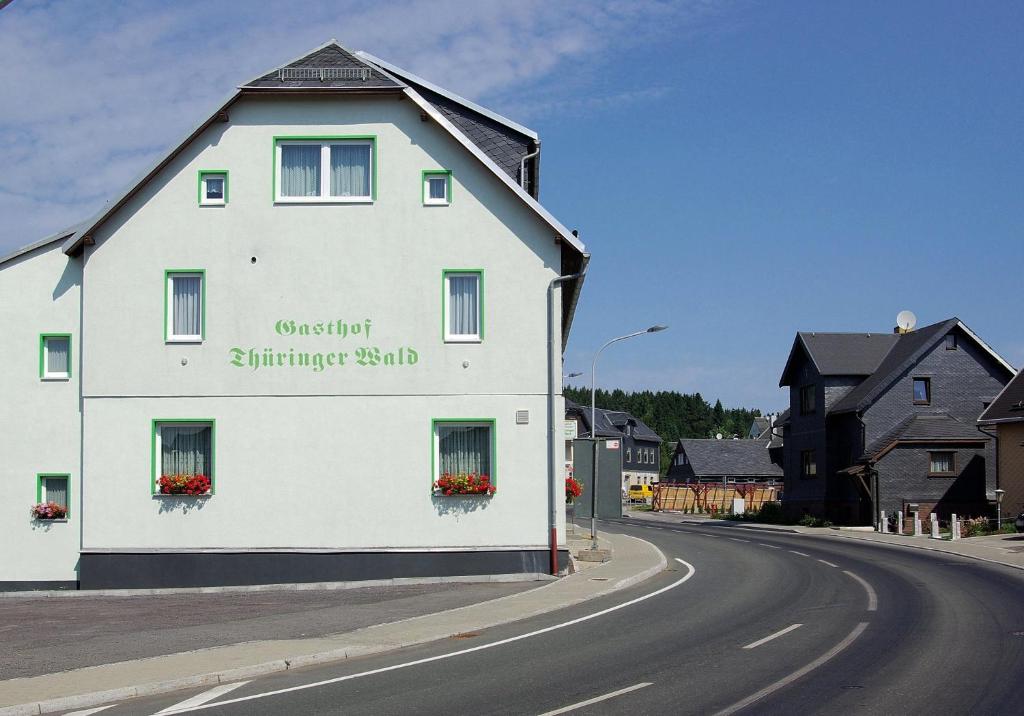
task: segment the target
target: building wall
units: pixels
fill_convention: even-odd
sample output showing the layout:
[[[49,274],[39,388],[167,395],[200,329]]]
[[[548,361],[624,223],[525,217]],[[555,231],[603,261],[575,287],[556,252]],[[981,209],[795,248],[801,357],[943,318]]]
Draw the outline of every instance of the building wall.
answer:
[[[0,568],[0,583],[19,581],[28,583],[75,582],[81,518],[79,378],[81,339],[78,328],[81,277],[79,264],[67,262],[58,242],[22,255],[0,266],[0,357],[5,369],[0,372],[0,393],[3,397],[0,413],[0,484],[5,498],[0,502],[0,516],[4,545]],[[36,501],[37,473],[67,473],[70,477],[71,514],[67,522],[42,522],[31,519],[30,508]],[[40,333],[71,333],[71,379],[66,381],[44,381],[39,378]]]
[[[1005,490],[1002,506],[1003,515],[1012,517],[1024,510],[1024,422],[998,424],[997,428],[999,463],[999,487]]]
[[[632,436],[623,436],[623,444],[626,449],[623,454],[623,477],[622,481],[623,489],[628,489],[628,485],[650,485],[658,482],[660,465],[660,444],[656,442],[638,439]],[[654,462],[645,462],[640,459],[644,449],[651,455]]]
[[[802,352],[793,371],[793,381],[790,387],[790,420],[786,429],[784,449],[784,506],[793,516],[808,512],[819,517],[823,514],[826,491],[826,445],[824,425],[826,406],[826,393],[824,380]],[[813,414],[802,415],[800,409],[800,388],[812,384],[816,385],[816,410]],[[806,450],[815,450],[817,458],[817,478],[802,478],[802,452]]]
[[[922,517],[934,509],[942,519],[948,519],[950,513],[973,516],[987,514],[984,449],[961,448],[956,450],[957,475],[953,477],[929,477],[929,451],[950,451],[950,448],[939,445],[900,445],[884,456],[876,465],[879,477],[880,509],[888,512],[903,509],[908,503],[919,503]]]

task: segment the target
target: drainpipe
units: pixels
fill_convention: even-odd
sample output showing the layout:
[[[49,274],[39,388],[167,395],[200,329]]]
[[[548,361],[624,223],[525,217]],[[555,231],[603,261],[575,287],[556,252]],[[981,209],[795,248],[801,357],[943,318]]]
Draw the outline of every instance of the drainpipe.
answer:
[[[557,375],[561,377],[561,362],[555,351],[555,313],[554,290],[556,285],[582,277],[585,272],[582,272],[568,275],[558,276],[551,280],[547,289],[548,359],[548,467],[550,564],[551,574],[557,576],[559,570],[557,550],[558,546],[557,533],[559,496],[564,502],[564,490],[560,493],[558,489],[558,455],[556,451],[558,443],[558,434],[557,427],[559,419],[556,413],[555,388],[556,364],[559,369]],[[564,412],[561,419],[564,421]]]
[[[998,431],[994,433],[989,432],[985,429],[986,425],[976,425],[976,429],[983,434],[992,438],[994,447],[994,455],[995,489],[1000,489],[999,459],[999,446]],[[986,502],[987,500],[987,483],[986,485]],[[988,470],[988,466],[986,463],[986,473]],[[986,476],[986,484],[987,482],[987,474]]]
[[[526,162],[530,159],[539,156],[540,152],[540,139],[534,141],[535,150],[534,151],[523,156],[520,163],[520,185],[530,193],[534,198],[538,198],[537,192],[527,188]],[[534,186],[536,187],[537,182],[535,181]]]

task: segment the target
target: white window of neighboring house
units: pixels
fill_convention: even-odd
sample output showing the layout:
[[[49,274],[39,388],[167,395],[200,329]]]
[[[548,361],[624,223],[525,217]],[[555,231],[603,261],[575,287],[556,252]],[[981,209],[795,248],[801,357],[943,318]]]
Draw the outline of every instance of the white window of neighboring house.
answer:
[[[426,205],[449,205],[451,202],[451,173],[447,171],[425,171],[423,174],[423,203]]]
[[[153,421],[153,442],[156,459],[154,466],[159,472],[153,475],[153,492],[159,492],[157,484],[160,477],[182,475],[191,476],[202,475],[210,479],[212,485],[214,478],[214,420],[182,420],[178,421]]]
[[[370,202],[375,198],[374,176],[375,172],[375,139],[371,137],[300,139],[295,140],[281,139],[275,143],[275,202],[323,202],[327,203]]]
[[[204,170],[200,172],[199,204],[203,206],[222,206],[227,203],[228,195],[228,191],[227,172],[204,171]]]
[[[205,313],[205,272],[201,270],[167,271],[165,291],[165,340],[169,342],[201,342],[205,335],[204,317]]]
[[[483,312],[483,273],[479,271],[445,270],[443,274],[444,288],[443,295],[444,299],[443,312],[444,340],[448,342],[482,342],[484,329]]]
[[[71,376],[71,334],[43,334],[40,339],[40,357],[39,362],[40,376],[41,380],[69,380]]]
[[[626,462],[633,462],[633,448],[626,448]]]
[[[494,440],[494,422],[490,420],[484,421],[448,421],[434,420],[434,451],[433,460],[435,481],[442,475],[474,474],[478,476],[488,475],[494,485],[495,477]]]

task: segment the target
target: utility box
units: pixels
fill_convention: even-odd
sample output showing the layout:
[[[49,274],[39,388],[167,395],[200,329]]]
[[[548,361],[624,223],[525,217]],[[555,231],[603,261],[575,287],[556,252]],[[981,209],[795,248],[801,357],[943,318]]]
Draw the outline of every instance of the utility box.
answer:
[[[622,453],[620,440],[600,440],[601,453],[598,462],[600,473],[598,479],[598,518],[620,518],[622,514]],[[583,484],[583,495],[576,500],[575,517],[588,519],[592,516],[593,483],[593,458],[594,442],[589,439],[578,439],[573,441],[574,465],[574,477]]]

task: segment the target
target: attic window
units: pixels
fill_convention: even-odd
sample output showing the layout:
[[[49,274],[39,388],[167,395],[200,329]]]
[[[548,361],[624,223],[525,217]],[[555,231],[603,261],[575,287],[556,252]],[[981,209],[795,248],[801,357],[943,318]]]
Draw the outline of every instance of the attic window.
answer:
[[[284,81],[307,80],[318,80],[322,82],[326,80],[350,80],[367,81],[370,77],[370,68],[313,67],[302,67],[300,68],[282,68],[278,70],[279,80]]]
[[[930,405],[931,399],[930,378],[922,377],[913,379],[913,403],[916,405]]]
[[[946,350],[957,350],[958,346],[957,341],[957,336],[953,333],[949,333],[944,337],[945,347]]]

